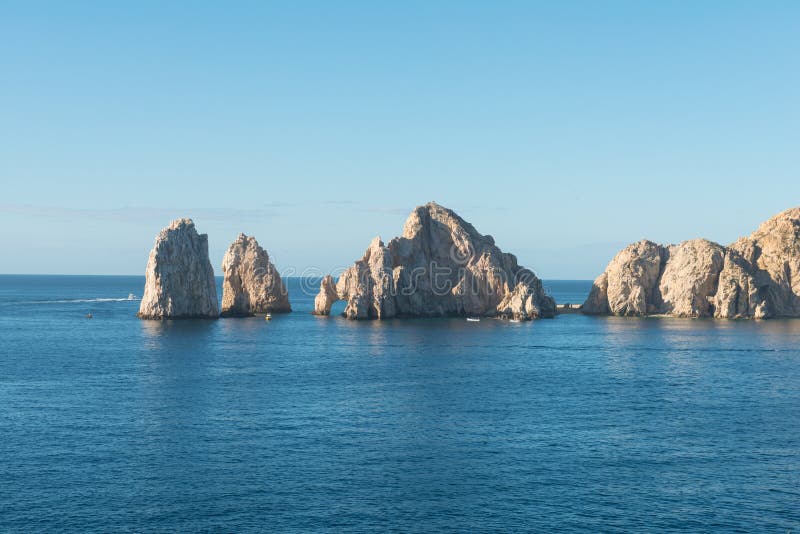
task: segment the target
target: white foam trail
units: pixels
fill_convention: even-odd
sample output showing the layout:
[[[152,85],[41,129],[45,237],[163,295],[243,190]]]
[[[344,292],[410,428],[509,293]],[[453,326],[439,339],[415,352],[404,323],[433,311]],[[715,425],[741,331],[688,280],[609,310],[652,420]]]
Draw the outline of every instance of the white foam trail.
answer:
[[[31,304],[42,304],[65,303],[80,303],[103,302],[115,302],[136,301],[140,301],[141,298],[131,295],[124,298],[102,298],[80,299],[47,300],[31,301],[27,302]]]

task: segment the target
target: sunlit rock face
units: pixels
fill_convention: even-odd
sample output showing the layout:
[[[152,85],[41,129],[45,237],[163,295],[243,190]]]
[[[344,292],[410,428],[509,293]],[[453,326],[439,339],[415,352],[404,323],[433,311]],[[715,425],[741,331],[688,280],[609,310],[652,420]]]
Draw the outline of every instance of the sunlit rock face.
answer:
[[[746,318],[800,317],[800,208],[793,208],[785,211],[766,221],[749,237],[740,239],[728,247],[728,252],[716,295],[716,317]]]
[[[464,316],[498,316],[525,320],[554,316],[556,303],[544,291],[540,280],[530,271],[518,265],[515,256],[500,251],[491,236],[481,234],[453,211],[432,202],[414,209],[406,222],[402,234],[385,245],[379,237],[372,241],[361,259],[343,273],[334,287],[333,278],[327,277],[322,281],[320,292],[315,301],[315,314],[329,315],[331,306],[337,300],[346,300],[345,317],[352,319],[383,319],[397,317]]]
[[[800,208],[794,208],[781,213],[765,222],[749,237],[740,239],[726,248],[701,238],[670,246],[661,246],[646,240],[635,243],[620,251],[596,280],[583,308],[584,313],[638,316],[660,314],[678,317],[763,318],[800,316]]]
[[[660,297],[659,312],[678,317],[706,317],[712,314],[714,310],[713,300],[724,263],[725,251],[724,247],[704,239],[695,239],[667,248],[667,260],[664,268],[659,277],[658,293]]]
[[[154,246],[149,256],[146,272],[146,281],[138,316],[143,319],[216,318],[220,315],[213,269],[209,260],[207,235],[198,233],[192,220],[187,218],[175,220],[157,235]]]
[[[595,282],[589,296],[583,307],[585,312],[602,314],[609,313],[616,315],[643,315],[656,312],[656,303],[660,301],[656,291],[659,276],[666,261],[667,252],[665,248],[650,241],[642,240],[627,247],[618,253],[608,266],[606,270]]]
[[[287,290],[277,270],[270,260],[268,253],[258,243],[254,237],[240,234],[227,250],[222,262],[223,282],[222,316],[250,316],[257,313],[283,313],[291,311]]]
[[[314,313],[318,315],[329,315],[332,305],[339,300],[336,288],[336,283],[331,275],[327,275],[322,279],[319,293],[315,298],[314,309]]]

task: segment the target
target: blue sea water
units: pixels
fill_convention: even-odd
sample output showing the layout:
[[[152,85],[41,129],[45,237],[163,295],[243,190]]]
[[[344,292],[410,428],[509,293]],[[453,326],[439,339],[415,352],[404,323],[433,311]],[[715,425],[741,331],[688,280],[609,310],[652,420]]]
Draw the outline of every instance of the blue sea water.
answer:
[[[800,320],[762,322],[588,317],[573,314],[529,323],[445,319],[360,322],[310,316],[314,297],[303,293],[304,280],[289,279],[294,312],[267,322],[260,318],[165,322],[141,321],[134,317],[140,302],[124,298],[142,293],[143,277],[0,276],[0,531],[325,531],[336,530],[469,531],[734,531],[783,532],[800,530]],[[559,302],[581,302],[591,283],[550,281],[545,284]]]

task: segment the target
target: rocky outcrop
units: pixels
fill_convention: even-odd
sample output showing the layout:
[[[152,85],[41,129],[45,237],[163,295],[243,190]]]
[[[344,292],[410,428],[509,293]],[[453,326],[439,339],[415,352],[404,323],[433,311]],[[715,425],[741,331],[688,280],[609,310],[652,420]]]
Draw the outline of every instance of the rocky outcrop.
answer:
[[[540,280],[530,271],[518,265],[515,256],[503,252],[496,246],[492,237],[482,235],[454,212],[433,202],[415,209],[406,221],[402,235],[385,244],[379,237],[372,241],[361,259],[343,273],[335,284],[330,276],[323,278],[320,291],[315,300],[315,314],[328,315],[334,301],[343,300],[347,302],[344,314],[349,319],[381,319],[397,317],[466,316],[497,316],[527,320],[542,317],[553,317],[556,303],[544,291]]]
[[[678,317],[705,317],[711,315],[714,309],[713,299],[724,263],[725,251],[724,247],[704,239],[696,239],[667,248],[667,261],[659,279],[658,294],[661,300],[658,312]]]
[[[655,312],[656,304],[659,300],[656,290],[659,275],[666,260],[667,251],[661,246],[649,241],[644,240],[630,245],[618,253],[601,276],[595,283],[583,308],[588,313],[611,313],[615,315],[642,315]]]
[[[753,272],[753,265],[747,258],[752,258],[752,254],[743,255],[739,250],[729,249],[724,260],[724,267],[720,275],[715,300],[716,308],[714,316],[720,318],[751,318],[762,319],[767,317],[767,312],[761,290]]]
[[[763,223],[756,231],[747,238],[739,239],[728,248],[728,254],[716,297],[716,316],[741,318],[800,317],[800,208],[793,208],[779,214]]]
[[[257,313],[282,313],[291,311],[287,290],[275,266],[270,262],[269,255],[258,243],[255,238],[240,234],[227,250],[222,262],[223,281],[222,316],[250,316]]]
[[[339,298],[336,289],[336,285],[331,275],[327,275],[322,279],[319,293],[315,298],[314,309],[314,313],[318,315],[329,315],[332,306]]]
[[[149,256],[146,272],[146,281],[138,315],[141,319],[215,318],[219,317],[219,311],[214,273],[209,259],[207,234],[198,234],[192,219],[185,218],[174,221],[157,235],[154,246]]]
[[[679,317],[760,318],[800,316],[800,207],[780,213],[762,224],[756,232],[726,247],[701,239],[684,242],[676,246],[661,246],[648,241],[642,241],[628,246],[619,253],[595,282],[583,309],[584,313],[623,315],[663,314]]]

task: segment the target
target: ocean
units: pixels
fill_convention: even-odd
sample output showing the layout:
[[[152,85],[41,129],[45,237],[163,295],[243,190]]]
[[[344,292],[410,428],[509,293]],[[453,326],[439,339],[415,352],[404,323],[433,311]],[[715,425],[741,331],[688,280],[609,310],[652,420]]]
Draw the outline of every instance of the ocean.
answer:
[[[263,318],[160,322],[136,319],[144,276],[0,276],[0,531],[239,531],[709,531],[797,532],[800,528],[800,320],[732,321],[565,316],[525,324],[496,320],[418,319],[359,322],[312,316],[314,283],[301,279],[288,279],[294,313]],[[591,281],[545,281],[545,286],[559,303],[583,301]]]

